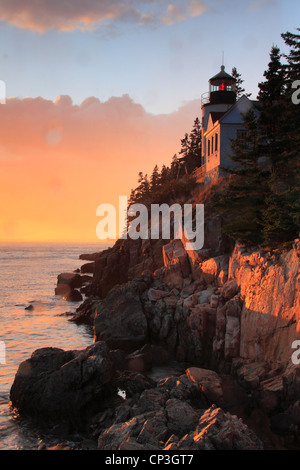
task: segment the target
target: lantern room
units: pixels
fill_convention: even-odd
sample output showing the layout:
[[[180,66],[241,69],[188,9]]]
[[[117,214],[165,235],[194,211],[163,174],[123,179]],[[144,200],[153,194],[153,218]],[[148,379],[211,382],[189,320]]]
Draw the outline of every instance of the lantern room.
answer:
[[[216,75],[209,80],[209,104],[234,104],[236,100],[236,79],[230,75],[225,72],[225,67],[223,64],[221,67],[221,71]]]

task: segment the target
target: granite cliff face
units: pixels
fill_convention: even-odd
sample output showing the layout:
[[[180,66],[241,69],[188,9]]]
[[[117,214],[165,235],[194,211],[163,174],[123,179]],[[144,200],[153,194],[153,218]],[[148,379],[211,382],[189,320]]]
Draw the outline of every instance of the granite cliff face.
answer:
[[[66,422],[73,426],[76,415],[76,425],[93,426],[91,434],[99,449],[137,450],[142,448],[159,449],[222,449],[225,443],[219,439],[217,429],[224,429],[229,448],[284,448],[300,446],[300,368],[292,362],[293,342],[299,338],[299,316],[300,242],[296,240],[292,249],[282,252],[261,251],[238,245],[233,246],[220,235],[221,219],[216,216],[206,219],[204,248],[196,252],[186,250],[187,240],[120,240],[109,250],[80,257],[86,261],[80,273],[59,275],[57,292],[64,292],[65,287],[80,291],[87,296],[70,321],[88,323],[93,329],[96,348],[82,352],[43,351],[34,353],[32,358],[20,365],[11,394],[13,404],[21,413],[49,418],[47,398],[50,409],[55,408],[53,426],[59,419],[61,406]],[[69,417],[66,400],[76,404]],[[60,390],[60,395],[55,401],[48,390]],[[180,412],[180,424],[172,412],[175,406]],[[153,373],[170,366],[153,381]],[[124,391],[125,399],[116,398],[117,389]],[[27,405],[35,394],[34,411]],[[153,430],[158,427],[162,431],[159,441]],[[38,394],[40,382],[48,394]],[[245,424],[241,424],[232,414],[242,418]],[[54,385],[60,377],[64,378],[58,387]],[[99,389],[93,385],[95,380],[102,384]],[[174,372],[174,363],[181,371]],[[254,429],[258,438],[249,430]]]

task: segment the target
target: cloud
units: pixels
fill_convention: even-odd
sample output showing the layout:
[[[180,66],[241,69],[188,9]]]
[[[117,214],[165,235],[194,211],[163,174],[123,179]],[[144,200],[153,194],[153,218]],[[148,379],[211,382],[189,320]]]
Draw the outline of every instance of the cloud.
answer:
[[[203,14],[210,9],[209,7],[201,1],[197,0],[191,0],[188,2],[182,2],[179,4],[169,4],[166,13],[163,18],[164,23],[171,25],[177,22],[184,21],[191,17],[199,16]]]
[[[42,33],[48,30],[57,30],[68,32],[76,30],[89,31],[117,22],[123,22],[137,24],[152,24],[165,23],[172,24],[177,21],[182,21],[191,16],[197,16],[204,13],[208,7],[199,0],[191,0],[187,2],[183,0],[177,0],[175,4],[168,4],[168,0],[84,0],[37,0],[29,2],[23,0],[0,0],[0,20],[23,29],[29,29]]]
[[[119,195],[129,195],[131,189],[137,186],[137,178],[139,170],[150,175],[155,165],[170,164],[173,155],[179,151],[184,134],[191,131],[194,120],[201,112],[199,100],[191,101],[172,113],[161,115],[152,115],[127,95],[111,98],[103,103],[97,97],[89,97],[79,105],[74,104],[69,96],[62,95],[53,101],[41,98],[7,99],[6,105],[0,105],[0,162],[1,184],[0,213],[5,228],[18,221],[10,240],[70,240],[79,241],[92,240],[97,241],[95,229],[97,224],[96,209],[101,203],[111,203],[117,207]],[[8,240],[8,231],[0,228],[0,240]]]

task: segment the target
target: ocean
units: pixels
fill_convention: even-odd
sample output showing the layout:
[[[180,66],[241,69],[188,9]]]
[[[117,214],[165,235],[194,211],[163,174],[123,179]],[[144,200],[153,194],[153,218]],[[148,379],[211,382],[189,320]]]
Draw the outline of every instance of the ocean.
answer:
[[[23,361],[29,358],[36,349],[47,347],[57,347],[65,350],[74,349],[83,349],[93,343],[92,331],[87,326],[74,324],[65,313],[74,312],[81,302],[68,302],[55,295],[54,291],[57,283],[57,275],[63,272],[72,272],[87,261],[79,260],[79,254],[101,251],[109,246],[102,244],[32,243],[20,244],[16,243],[0,244],[0,450],[36,450],[44,440],[18,418],[10,407],[9,402],[9,392],[19,365]],[[33,305],[33,310],[25,310],[29,305]]]

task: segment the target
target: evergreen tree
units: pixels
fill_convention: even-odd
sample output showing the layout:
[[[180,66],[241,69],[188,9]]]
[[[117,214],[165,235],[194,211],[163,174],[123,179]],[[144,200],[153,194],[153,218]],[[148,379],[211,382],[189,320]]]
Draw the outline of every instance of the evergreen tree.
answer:
[[[300,108],[292,103],[292,81],[299,78],[300,68],[300,35],[289,33],[281,35],[290,48],[290,52],[284,56],[288,63],[280,67],[278,50],[273,51],[272,61],[269,65],[268,86],[264,87],[261,99],[263,110],[261,114],[261,125],[264,135],[269,137],[269,151],[272,161],[272,171],[268,180],[269,193],[266,199],[266,205],[263,215],[263,231],[265,242],[271,244],[291,241],[299,235],[300,225],[299,216],[300,212],[299,171],[300,141],[299,135],[300,119]]]
[[[193,127],[189,137],[190,145],[189,144],[188,166],[189,174],[197,167],[201,166],[202,150],[202,133],[200,121],[197,116],[194,122]]]
[[[241,74],[238,72],[236,67],[233,67],[232,70],[232,77],[236,79],[236,95],[238,100],[244,93],[247,97],[251,97],[251,93],[245,93],[245,89],[242,85],[244,81],[241,77]]]
[[[150,188],[151,192],[155,191],[158,189],[160,182],[160,177],[158,165],[156,164],[153,170],[150,180]]]
[[[258,119],[253,110],[250,110],[243,115],[244,132],[236,140],[232,140],[232,151],[231,160],[236,164],[231,170],[223,168],[223,170],[232,175],[231,181],[228,187],[225,199],[215,202],[215,207],[220,211],[224,218],[225,223],[223,229],[224,233],[231,238],[240,242],[254,244],[261,243],[262,239],[261,226],[266,188],[264,175],[259,162],[260,155],[259,148]]]
[[[270,53],[270,61],[268,65],[268,69],[263,73],[266,80],[258,84],[259,88],[258,99],[260,106],[259,128],[261,151],[264,157],[268,158],[272,171],[282,171],[282,163],[285,163],[284,158],[284,150],[286,147],[286,141],[284,125],[284,121],[286,109],[284,97],[285,95],[285,74],[281,59],[280,49],[276,46],[273,46]]]
[[[295,105],[292,101],[292,95],[295,90],[292,88],[293,82],[300,79],[300,35],[288,32],[282,35],[282,37],[290,49],[289,54],[283,55],[287,61],[285,65],[286,93],[286,98],[285,102],[286,106],[285,111],[285,121],[284,119],[285,126],[284,130],[286,137],[286,146],[284,154],[285,158],[289,160],[291,166],[295,169],[299,169],[300,139],[300,105]],[[296,31],[300,31],[299,27]]]
[[[181,141],[181,149],[179,154],[182,155],[181,160],[186,169],[188,174],[191,174],[195,168],[201,166],[202,139],[202,135],[200,121],[198,116],[194,121],[192,130],[190,134],[186,133],[185,136]]]
[[[291,82],[295,80],[299,80],[300,74],[300,34],[291,33],[287,32],[281,35],[284,40],[286,44],[290,49],[289,54],[284,56],[287,60],[286,71],[289,82]],[[300,32],[300,27],[296,30]]]

